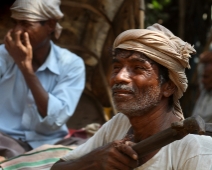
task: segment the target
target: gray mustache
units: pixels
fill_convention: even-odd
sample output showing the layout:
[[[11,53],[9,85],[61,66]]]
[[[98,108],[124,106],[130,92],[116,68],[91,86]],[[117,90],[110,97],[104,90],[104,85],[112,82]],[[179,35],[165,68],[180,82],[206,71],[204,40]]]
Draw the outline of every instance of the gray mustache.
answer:
[[[133,89],[134,88],[127,85],[123,84],[115,84],[114,86],[113,84],[112,91],[119,90],[124,90],[129,91],[134,93],[136,91]]]

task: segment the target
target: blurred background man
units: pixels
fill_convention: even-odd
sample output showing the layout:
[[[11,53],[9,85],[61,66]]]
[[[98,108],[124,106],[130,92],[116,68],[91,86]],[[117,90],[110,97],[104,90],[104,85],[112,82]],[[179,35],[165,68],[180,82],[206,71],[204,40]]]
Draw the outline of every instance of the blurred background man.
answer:
[[[60,0],[38,0],[34,1],[28,0],[16,0],[11,8],[12,16],[14,24],[13,28],[7,32],[4,40],[4,44],[0,46],[0,113],[1,117],[0,122],[1,142],[0,156],[5,154],[5,148],[10,151],[5,157],[11,157],[45,144],[53,144],[64,138],[68,134],[68,130],[66,126],[66,122],[74,112],[84,87],[85,81],[85,72],[83,60],[73,53],[57,46],[51,41],[52,35],[59,39],[62,28],[57,21],[62,18],[63,14],[60,10]],[[9,136],[13,138],[11,140]]]
[[[197,101],[194,108],[192,116],[193,115],[199,115],[206,121],[204,122],[212,123],[212,51],[205,51],[207,52],[203,52],[200,56],[200,62],[198,67],[198,71],[199,87],[200,93]]]

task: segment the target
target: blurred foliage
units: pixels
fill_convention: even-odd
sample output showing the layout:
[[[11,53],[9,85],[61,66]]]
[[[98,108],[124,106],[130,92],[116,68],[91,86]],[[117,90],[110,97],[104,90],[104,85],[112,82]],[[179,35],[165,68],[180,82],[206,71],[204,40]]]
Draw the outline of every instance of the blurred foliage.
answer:
[[[150,8],[154,8],[156,10],[162,10],[164,6],[169,4],[171,0],[152,0],[152,1],[151,5],[150,3],[148,4]]]
[[[168,12],[164,12],[164,8],[168,6],[169,4],[170,6],[171,0],[145,0],[146,9],[145,10],[145,27],[146,27],[155,23],[159,23],[162,24],[163,22],[168,20],[169,19],[169,15]]]

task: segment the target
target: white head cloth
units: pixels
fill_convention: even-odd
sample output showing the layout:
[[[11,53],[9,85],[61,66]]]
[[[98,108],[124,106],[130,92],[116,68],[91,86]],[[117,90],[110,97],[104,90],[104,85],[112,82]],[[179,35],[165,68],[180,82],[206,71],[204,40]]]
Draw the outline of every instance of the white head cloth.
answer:
[[[44,21],[49,19],[53,19],[57,20],[57,21],[63,17],[63,14],[60,9],[60,0],[16,0],[13,4],[11,8],[10,8],[12,13],[11,17],[15,19],[21,20],[36,21]],[[58,39],[61,33],[62,29],[62,27],[57,22],[55,29],[55,37]]]
[[[185,42],[178,37],[174,36],[172,32],[164,27],[158,24],[154,24],[146,29],[134,29],[125,31],[118,36],[115,40],[113,45],[113,49],[120,48],[120,49],[131,50],[141,52],[147,56],[151,59],[169,69],[169,77],[172,82],[176,85],[177,89],[173,95],[174,107],[174,113],[178,118],[184,119],[181,107],[180,108],[179,97],[180,99],[187,88],[187,78],[185,74],[185,68],[190,68],[189,63],[189,58],[191,54],[196,52],[194,48],[189,44]]]

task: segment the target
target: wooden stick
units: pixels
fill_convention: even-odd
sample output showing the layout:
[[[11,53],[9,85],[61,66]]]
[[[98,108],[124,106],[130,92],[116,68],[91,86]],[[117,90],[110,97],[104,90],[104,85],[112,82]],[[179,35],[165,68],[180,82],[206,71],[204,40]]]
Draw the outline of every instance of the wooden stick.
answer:
[[[207,132],[212,132],[212,124],[206,124],[200,116],[195,116],[197,117],[192,117],[188,118],[183,121],[177,122],[172,123],[172,125],[171,127],[152,136],[138,143],[132,147],[138,154],[141,157],[151,152],[169,144],[177,140],[179,140],[189,134],[198,134],[202,135],[203,134],[207,134],[205,131],[205,126],[207,130]]]

